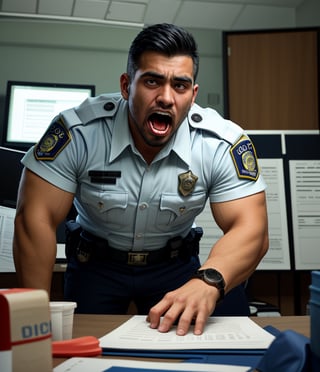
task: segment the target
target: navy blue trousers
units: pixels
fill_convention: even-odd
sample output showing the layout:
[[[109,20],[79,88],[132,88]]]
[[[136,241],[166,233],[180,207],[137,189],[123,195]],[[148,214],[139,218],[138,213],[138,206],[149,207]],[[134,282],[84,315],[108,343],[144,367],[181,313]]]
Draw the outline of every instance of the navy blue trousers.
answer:
[[[160,301],[166,293],[178,288],[188,281],[194,272],[199,268],[200,264],[198,257],[192,257],[188,263],[178,260],[140,267],[112,262],[102,262],[92,261],[84,264],[78,263],[76,259],[71,258],[65,274],[65,300],[77,302],[76,313],[99,314],[126,314],[130,303],[134,302],[139,314],[148,314],[150,308]],[[243,288],[240,286],[229,292],[222,303],[218,305],[215,311],[214,315],[249,315],[249,306]]]

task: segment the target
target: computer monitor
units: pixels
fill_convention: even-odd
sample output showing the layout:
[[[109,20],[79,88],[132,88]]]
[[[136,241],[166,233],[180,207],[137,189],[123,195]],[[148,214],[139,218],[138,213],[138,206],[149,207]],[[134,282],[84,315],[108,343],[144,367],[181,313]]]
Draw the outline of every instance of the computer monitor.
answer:
[[[26,153],[23,151],[2,147],[0,147],[0,172],[1,176],[0,187],[0,205],[5,207],[16,208],[17,199],[19,184],[23,167],[21,160]],[[57,248],[58,248],[56,260],[57,263],[61,262],[65,262],[64,244],[65,242],[65,220],[57,227]],[[75,210],[73,207],[68,215],[75,214]]]
[[[0,205],[12,208],[16,208],[17,196],[18,188],[22,170],[24,166],[21,164],[21,160],[25,153],[26,152],[8,148],[0,147],[0,172],[1,176],[0,187]]]
[[[52,119],[60,112],[64,110],[78,105],[88,97],[95,95],[95,85],[75,84],[47,83],[39,82],[8,81],[7,86],[5,105],[5,115],[3,129],[2,146],[22,150],[26,150],[39,141],[49,125]]]

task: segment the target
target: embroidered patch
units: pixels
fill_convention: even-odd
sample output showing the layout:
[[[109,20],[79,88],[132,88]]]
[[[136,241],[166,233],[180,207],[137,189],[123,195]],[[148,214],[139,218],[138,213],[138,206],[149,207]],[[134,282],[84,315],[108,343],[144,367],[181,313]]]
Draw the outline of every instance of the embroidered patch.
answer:
[[[69,132],[66,128],[61,117],[59,117],[56,121],[51,124],[43,136],[35,147],[34,153],[37,160],[54,160],[57,156],[66,146],[71,140],[71,136]]]
[[[230,151],[237,173],[239,178],[249,179],[256,181],[259,175],[259,170],[257,160],[256,152],[254,146],[248,137],[242,136],[238,142],[233,146],[231,147]]]

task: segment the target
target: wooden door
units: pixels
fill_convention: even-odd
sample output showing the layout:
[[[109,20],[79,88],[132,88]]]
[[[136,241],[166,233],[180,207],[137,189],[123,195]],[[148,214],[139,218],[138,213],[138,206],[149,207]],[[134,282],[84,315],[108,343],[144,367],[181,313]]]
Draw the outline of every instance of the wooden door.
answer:
[[[226,33],[224,43],[225,48],[226,88],[225,100],[227,117],[241,125],[244,129],[292,130],[319,129],[319,91],[318,62],[318,29],[314,30],[299,30],[262,32]]]

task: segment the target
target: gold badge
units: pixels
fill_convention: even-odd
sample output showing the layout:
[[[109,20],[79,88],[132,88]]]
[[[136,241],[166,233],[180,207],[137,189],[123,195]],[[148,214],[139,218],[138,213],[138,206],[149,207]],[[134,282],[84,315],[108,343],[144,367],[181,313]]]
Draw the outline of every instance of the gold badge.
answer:
[[[190,194],[194,190],[196,182],[197,182],[198,178],[198,177],[194,175],[191,171],[189,171],[184,173],[183,173],[178,176],[179,178],[179,192],[184,196],[186,196]]]
[[[250,172],[254,172],[257,166],[255,158],[252,152],[253,151],[247,151],[242,154],[242,162],[245,169]]]

